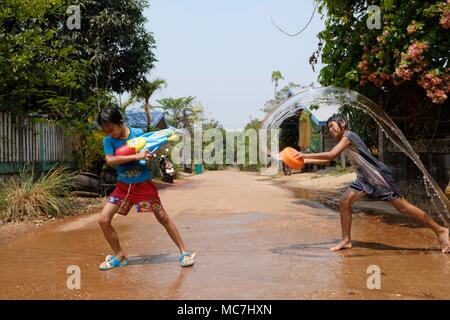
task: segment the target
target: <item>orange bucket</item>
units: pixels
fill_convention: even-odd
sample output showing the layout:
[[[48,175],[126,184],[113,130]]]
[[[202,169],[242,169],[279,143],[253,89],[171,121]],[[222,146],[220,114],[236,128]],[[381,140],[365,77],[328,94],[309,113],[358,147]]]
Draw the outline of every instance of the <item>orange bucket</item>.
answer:
[[[285,147],[280,154],[280,158],[285,164],[287,166],[293,169],[299,169],[303,168],[304,164],[304,159],[300,156],[300,152],[295,149],[291,147]]]

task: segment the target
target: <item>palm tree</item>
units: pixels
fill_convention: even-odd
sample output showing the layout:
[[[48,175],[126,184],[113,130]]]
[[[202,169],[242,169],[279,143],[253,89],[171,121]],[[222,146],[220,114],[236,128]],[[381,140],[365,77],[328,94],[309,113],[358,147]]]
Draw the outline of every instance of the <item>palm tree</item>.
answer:
[[[154,92],[164,87],[167,87],[167,82],[163,79],[157,78],[152,81],[147,80],[147,79],[142,82],[139,86],[132,90],[131,95],[132,99],[139,101],[144,99],[144,109],[147,117],[148,125],[150,125],[151,121],[151,117],[150,112],[151,106],[149,101]]]
[[[272,82],[275,82],[275,86],[274,97],[276,100],[276,94],[278,85],[278,81],[280,80],[284,80],[284,79],[280,71],[273,71],[271,76]]]

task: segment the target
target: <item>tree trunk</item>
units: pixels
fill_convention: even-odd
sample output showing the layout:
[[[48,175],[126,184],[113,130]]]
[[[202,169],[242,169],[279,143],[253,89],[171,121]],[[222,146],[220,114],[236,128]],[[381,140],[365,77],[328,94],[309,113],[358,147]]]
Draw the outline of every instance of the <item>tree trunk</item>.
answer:
[[[144,109],[146,114],[147,120],[147,130],[148,130],[151,124],[152,118],[151,119],[150,108],[149,99],[145,99],[144,105]]]

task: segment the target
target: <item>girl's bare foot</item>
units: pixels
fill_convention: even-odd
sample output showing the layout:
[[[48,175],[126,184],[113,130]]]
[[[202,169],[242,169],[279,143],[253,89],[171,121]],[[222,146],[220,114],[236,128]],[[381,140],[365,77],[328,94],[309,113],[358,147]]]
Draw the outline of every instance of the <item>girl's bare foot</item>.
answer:
[[[449,230],[448,228],[444,228],[444,230],[439,233],[438,236],[441,247],[442,252],[446,253],[450,253],[450,247],[449,234]]]
[[[339,244],[329,249],[332,251],[337,251],[345,249],[350,249],[352,248],[352,244],[350,240],[342,240]]]

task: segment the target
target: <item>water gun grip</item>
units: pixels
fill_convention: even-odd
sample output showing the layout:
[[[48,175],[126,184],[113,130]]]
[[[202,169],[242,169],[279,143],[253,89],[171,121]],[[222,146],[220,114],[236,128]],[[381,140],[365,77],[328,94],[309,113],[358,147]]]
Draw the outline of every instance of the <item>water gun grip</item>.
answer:
[[[159,139],[158,140],[147,143],[140,151],[140,152],[148,150],[151,154],[153,154],[162,146],[169,142],[168,138],[164,137]],[[146,165],[146,160],[143,159],[139,161],[141,165]]]
[[[160,131],[150,132],[145,134],[141,136],[128,141],[125,145],[121,147],[116,150],[115,155],[129,155],[136,154],[140,152],[148,150],[152,154],[156,152],[161,146],[171,141],[177,140],[177,137],[171,129],[165,129]],[[146,165],[146,160],[143,159],[139,161],[141,165]]]

